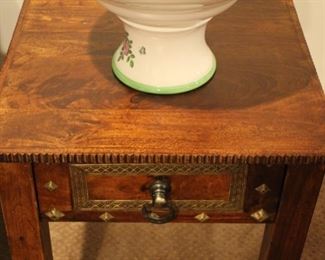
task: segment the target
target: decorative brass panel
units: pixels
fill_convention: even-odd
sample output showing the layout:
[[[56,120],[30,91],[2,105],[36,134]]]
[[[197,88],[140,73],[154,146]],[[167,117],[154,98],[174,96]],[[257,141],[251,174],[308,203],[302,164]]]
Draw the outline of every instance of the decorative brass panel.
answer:
[[[188,175],[186,176],[201,175],[210,175],[231,174],[231,182],[229,194],[229,200],[173,200],[176,206],[180,210],[191,210],[204,211],[208,210],[231,211],[242,211],[247,177],[247,166],[242,164],[230,165],[196,164],[90,164],[70,164],[70,172],[72,187],[74,209],[79,210],[90,211],[125,210],[140,210],[144,204],[149,203],[151,200],[94,200],[89,197],[87,185],[86,176],[138,176],[142,175],[153,176]]]

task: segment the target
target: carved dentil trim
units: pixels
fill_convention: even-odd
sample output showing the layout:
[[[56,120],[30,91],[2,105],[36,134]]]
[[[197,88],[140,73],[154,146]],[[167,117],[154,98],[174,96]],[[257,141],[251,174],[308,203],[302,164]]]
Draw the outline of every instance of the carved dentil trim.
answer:
[[[238,164],[236,163],[273,165],[278,164],[325,164],[325,154],[305,155],[267,155],[263,156],[251,155],[219,155],[215,154],[211,155],[183,154],[134,154],[130,155],[120,154],[47,154],[25,153],[0,153],[0,162],[36,163],[78,163],[97,164],[106,163],[104,164],[113,163],[184,163],[182,164],[191,163],[222,164]]]

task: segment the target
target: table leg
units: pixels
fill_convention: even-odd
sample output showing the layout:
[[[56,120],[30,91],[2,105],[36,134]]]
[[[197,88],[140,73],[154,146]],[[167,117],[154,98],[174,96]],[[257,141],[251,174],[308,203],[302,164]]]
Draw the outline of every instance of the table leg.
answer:
[[[0,163],[0,197],[4,220],[12,259],[14,260],[29,259],[37,260],[52,259],[50,245],[50,239],[47,228],[47,224],[41,225],[39,219],[36,196],[34,186],[31,165],[27,164],[4,163]]]
[[[315,166],[302,165],[298,166],[288,166],[287,172],[280,203],[276,219],[274,223],[266,225],[260,256],[260,260],[288,260],[299,260],[302,253],[309,227],[322,183],[324,172],[324,167],[320,166]]]

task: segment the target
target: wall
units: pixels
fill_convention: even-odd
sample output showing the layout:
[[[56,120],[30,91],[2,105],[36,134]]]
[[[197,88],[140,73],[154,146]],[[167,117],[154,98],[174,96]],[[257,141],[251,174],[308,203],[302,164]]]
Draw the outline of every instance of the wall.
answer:
[[[0,51],[3,55],[7,51],[10,41],[19,13],[21,7],[23,2],[23,0],[0,0]]]
[[[325,0],[294,0],[297,10],[308,45],[324,90],[325,92]],[[7,50],[11,37],[23,0],[0,0],[0,51],[3,55]]]
[[[323,89],[325,92],[325,0],[294,0],[299,18],[314,62],[320,79],[322,83]]]

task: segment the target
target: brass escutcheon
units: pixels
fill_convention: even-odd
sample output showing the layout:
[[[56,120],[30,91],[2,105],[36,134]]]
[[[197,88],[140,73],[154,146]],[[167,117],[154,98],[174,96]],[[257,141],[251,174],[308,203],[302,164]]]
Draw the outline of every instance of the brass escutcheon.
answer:
[[[268,213],[263,209],[261,209],[257,211],[252,213],[251,216],[253,218],[259,222],[261,222],[261,223],[268,219],[270,217]]]
[[[64,217],[65,215],[64,213],[60,211],[55,208],[52,208],[47,212],[44,214],[49,217],[51,220],[55,221],[60,219]]]

